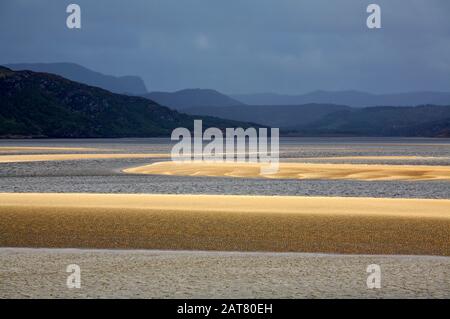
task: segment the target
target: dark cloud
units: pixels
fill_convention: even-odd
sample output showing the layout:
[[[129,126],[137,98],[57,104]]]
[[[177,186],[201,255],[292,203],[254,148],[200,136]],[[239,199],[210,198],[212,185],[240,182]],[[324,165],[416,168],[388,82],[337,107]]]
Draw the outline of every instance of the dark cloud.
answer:
[[[41,0],[1,0],[0,5],[0,63],[39,62],[75,62],[105,73],[118,75],[135,74],[144,78],[150,90],[174,90],[190,87],[214,88],[227,93],[263,92],[299,93],[317,89],[335,90],[354,89],[378,92],[425,90],[449,90],[450,86],[450,0],[342,0],[338,1],[320,0],[136,0],[132,1],[110,0],[81,0],[63,1]],[[82,31],[67,30],[65,7],[73,1],[82,7]],[[382,6],[383,29],[370,31],[365,25],[367,5],[374,2]]]

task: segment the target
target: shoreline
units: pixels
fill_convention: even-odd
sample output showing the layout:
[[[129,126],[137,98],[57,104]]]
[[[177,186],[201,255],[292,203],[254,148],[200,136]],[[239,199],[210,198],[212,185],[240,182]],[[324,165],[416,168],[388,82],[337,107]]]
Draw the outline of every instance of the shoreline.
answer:
[[[260,257],[269,256],[292,257],[331,258],[385,258],[406,259],[435,260],[450,261],[450,256],[428,255],[411,255],[367,254],[356,254],[322,253],[318,252],[314,253],[306,252],[287,252],[265,251],[231,251],[199,250],[175,250],[153,249],[109,249],[87,248],[73,248],[23,247],[0,247],[0,253],[10,252],[14,253],[18,252],[22,253],[46,253],[69,254],[81,254],[96,253],[100,254],[104,253],[121,255],[125,254],[141,254],[152,255],[156,254],[163,255],[184,255],[213,256],[223,256]]]

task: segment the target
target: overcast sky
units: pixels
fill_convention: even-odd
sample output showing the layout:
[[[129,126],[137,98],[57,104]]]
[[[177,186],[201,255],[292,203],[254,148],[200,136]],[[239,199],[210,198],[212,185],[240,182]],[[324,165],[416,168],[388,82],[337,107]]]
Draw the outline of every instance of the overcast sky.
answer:
[[[103,73],[117,75],[139,75],[144,79],[149,90],[165,90],[172,91],[185,88],[212,88],[227,93],[254,93],[259,92],[302,93],[313,90],[340,90],[355,89],[377,93],[422,90],[450,91],[450,0],[176,0],[74,0],[70,1],[38,0],[0,0],[0,63],[43,62],[74,62]],[[66,6],[71,3],[80,4],[82,11],[82,30],[69,30],[66,26]],[[371,3],[378,3],[382,9],[382,30],[369,30],[366,25],[366,6]]]

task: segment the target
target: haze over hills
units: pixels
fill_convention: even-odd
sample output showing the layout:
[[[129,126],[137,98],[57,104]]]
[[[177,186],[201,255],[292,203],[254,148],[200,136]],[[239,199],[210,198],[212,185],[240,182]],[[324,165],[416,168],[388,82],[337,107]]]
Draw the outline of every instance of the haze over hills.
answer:
[[[431,105],[412,107],[381,107],[355,108],[346,106],[327,104],[308,104],[295,106],[256,106],[211,108],[203,107],[186,109],[185,113],[197,115],[214,115],[221,118],[242,121],[252,121],[265,125],[280,128],[283,134],[302,136],[399,136],[422,137],[450,137],[450,106],[437,106]]]
[[[103,74],[89,69],[74,63],[24,63],[22,64],[7,64],[5,66],[13,70],[28,70],[36,72],[44,72],[59,75],[70,80],[105,89],[114,93],[124,94],[139,95],[147,93],[147,90],[144,82],[140,77],[134,76],[123,76],[119,77]]]
[[[213,108],[207,107],[201,107],[189,108],[184,110],[187,114],[216,116],[221,118],[244,121],[251,121],[264,125],[286,129],[295,128],[312,123],[322,118],[327,115],[340,111],[350,110],[350,107],[330,104],[308,104],[304,105],[295,105],[257,106],[251,105],[231,107],[217,107]]]
[[[429,104],[438,105],[450,105],[450,92],[417,92],[405,93],[383,94],[374,94],[357,91],[315,91],[310,93],[299,95],[286,95],[270,93],[231,95],[231,97],[246,104],[255,105],[297,105],[313,103],[326,104],[333,104],[346,105],[356,107],[385,106],[412,106]]]
[[[14,71],[0,66],[0,137],[43,137],[66,138],[95,137],[139,137],[170,136],[172,130],[178,127],[184,127],[192,129],[195,118],[188,115],[179,113],[145,98],[112,93],[103,89],[71,81],[57,75],[27,71]],[[222,128],[240,126],[245,127],[249,124],[208,117],[200,117],[206,126]]]
[[[307,125],[299,125],[295,130],[301,135],[323,136],[332,135],[371,136],[399,136],[422,137],[450,137],[450,106],[446,106],[424,105],[425,106],[407,107],[374,107],[351,109],[328,114],[319,120]]]
[[[151,99],[162,105],[178,110],[183,110],[192,107],[218,107],[241,106],[244,104],[221,93],[215,90],[207,89],[186,89],[171,93],[169,92],[154,92],[144,95],[144,97]]]

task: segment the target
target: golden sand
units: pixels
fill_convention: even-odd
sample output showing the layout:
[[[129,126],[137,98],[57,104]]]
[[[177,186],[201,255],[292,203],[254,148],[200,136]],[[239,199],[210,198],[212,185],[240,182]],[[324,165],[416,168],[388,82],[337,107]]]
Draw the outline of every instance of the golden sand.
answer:
[[[290,163],[279,163],[279,169],[277,173],[269,175],[263,175],[260,168],[268,164],[257,163],[195,162],[173,162],[169,161],[123,170],[127,173],[140,174],[191,176],[228,177],[255,178],[292,179],[328,179],[378,181],[396,180],[407,181],[436,180],[450,180],[450,166],[401,165],[337,164]]]
[[[126,154],[113,153],[109,154],[51,154],[14,155],[6,155],[0,156],[0,163],[32,162],[51,161],[83,160],[110,159],[117,159],[150,158],[166,158],[170,156],[167,154]]]
[[[450,256],[450,200],[400,199],[255,196],[195,195],[64,194],[0,194],[0,247],[28,247],[158,249],[242,251],[321,252],[328,253],[436,255]]]

